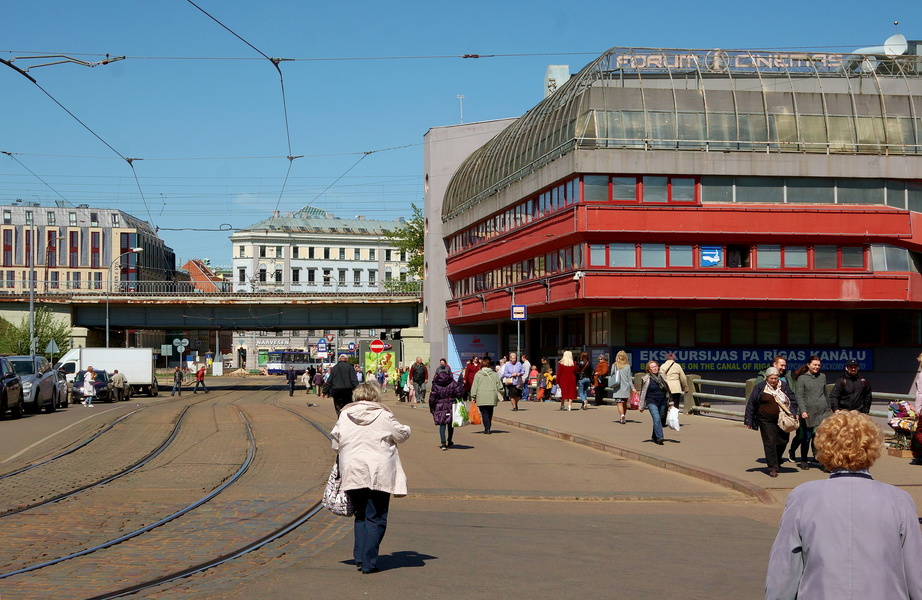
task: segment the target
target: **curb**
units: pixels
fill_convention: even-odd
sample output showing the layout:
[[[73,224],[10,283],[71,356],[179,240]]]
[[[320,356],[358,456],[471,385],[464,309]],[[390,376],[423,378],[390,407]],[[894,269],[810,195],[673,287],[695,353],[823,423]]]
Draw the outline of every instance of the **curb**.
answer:
[[[663,469],[692,477],[736,491],[756,499],[766,505],[775,505],[776,501],[766,489],[750,482],[707,469],[672,460],[574,434],[566,433],[545,427],[528,424],[502,417],[493,416],[493,422],[516,427],[592,448]]]

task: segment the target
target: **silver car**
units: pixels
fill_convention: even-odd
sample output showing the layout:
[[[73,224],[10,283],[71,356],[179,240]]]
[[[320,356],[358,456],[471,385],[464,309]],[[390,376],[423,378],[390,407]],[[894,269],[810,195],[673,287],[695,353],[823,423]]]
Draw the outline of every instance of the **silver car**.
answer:
[[[51,365],[47,359],[41,356],[12,356],[7,358],[22,381],[22,399],[24,409],[31,413],[38,413],[43,407],[49,412],[54,412],[58,405],[55,398],[55,375]]]

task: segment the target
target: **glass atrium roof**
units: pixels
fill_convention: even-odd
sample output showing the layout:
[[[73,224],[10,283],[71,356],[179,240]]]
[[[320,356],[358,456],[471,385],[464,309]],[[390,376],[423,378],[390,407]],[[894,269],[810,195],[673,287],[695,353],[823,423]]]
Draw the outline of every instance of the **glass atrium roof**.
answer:
[[[548,97],[468,157],[452,178],[443,201],[442,216],[447,220],[557,158],[577,149],[611,149],[821,153],[894,155],[922,154],[922,57],[915,53],[904,55],[907,45],[904,39],[902,48],[878,47],[847,54],[629,48],[613,48],[591,62]],[[916,43],[910,43],[907,49],[916,52]]]

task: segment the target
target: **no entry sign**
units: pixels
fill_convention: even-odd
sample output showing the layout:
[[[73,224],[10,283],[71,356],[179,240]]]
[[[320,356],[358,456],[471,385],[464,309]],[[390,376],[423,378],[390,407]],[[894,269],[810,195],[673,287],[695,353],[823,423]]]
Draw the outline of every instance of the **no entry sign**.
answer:
[[[377,339],[370,342],[370,350],[375,353],[381,353],[385,349],[385,345],[383,341]]]

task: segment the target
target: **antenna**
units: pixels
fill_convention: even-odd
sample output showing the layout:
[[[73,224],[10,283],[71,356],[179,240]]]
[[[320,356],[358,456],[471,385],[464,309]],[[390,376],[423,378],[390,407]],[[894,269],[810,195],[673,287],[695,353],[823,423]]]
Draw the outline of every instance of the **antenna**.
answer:
[[[463,99],[466,97],[463,95],[457,95],[458,101],[459,99],[460,119],[460,123],[463,124]]]

